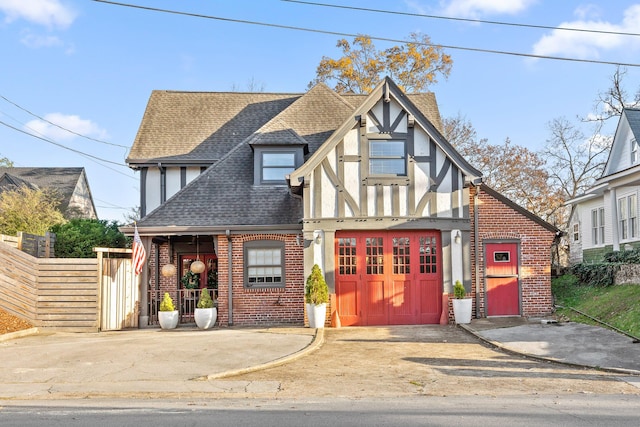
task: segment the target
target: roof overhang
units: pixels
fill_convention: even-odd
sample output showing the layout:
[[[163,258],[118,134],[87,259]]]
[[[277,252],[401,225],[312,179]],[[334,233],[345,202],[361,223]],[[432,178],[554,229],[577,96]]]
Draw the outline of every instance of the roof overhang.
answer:
[[[302,223],[296,224],[268,225],[263,226],[257,225],[238,225],[216,226],[156,226],[146,227],[143,225],[138,225],[138,232],[140,236],[147,236],[151,237],[160,235],[165,236],[196,235],[209,235],[246,234],[251,232],[255,232],[265,234],[299,234],[302,229]],[[122,233],[128,236],[134,236],[134,226],[123,226],[118,228]]]

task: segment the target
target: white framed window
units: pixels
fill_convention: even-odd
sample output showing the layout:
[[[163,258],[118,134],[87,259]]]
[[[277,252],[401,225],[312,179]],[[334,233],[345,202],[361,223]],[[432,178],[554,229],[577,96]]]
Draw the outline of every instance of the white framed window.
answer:
[[[634,239],[638,237],[637,220],[637,194],[632,194],[618,199],[618,218],[620,238],[622,240]]]
[[[592,234],[592,241],[593,245],[604,245],[604,208],[599,208],[591,210]]]
[[[639,160],[638,155],[638,143],[636,139],[631,140],[631,165],[635,165],[638,161]]]
[[[369,173],[372,175],[385,175],[406,176],[406,142],[403,140],[369,140]]]
[[[579,241],[580,237],[579,232],[579,225],[580,224],[577,223],[573,224],[573,241]]]
[[[285,287],[285,271],[284,242],[271,240],[261,240],[245,242],[244,247],[244,257],[245,287],[250,288],[258,288],[281,287]]]

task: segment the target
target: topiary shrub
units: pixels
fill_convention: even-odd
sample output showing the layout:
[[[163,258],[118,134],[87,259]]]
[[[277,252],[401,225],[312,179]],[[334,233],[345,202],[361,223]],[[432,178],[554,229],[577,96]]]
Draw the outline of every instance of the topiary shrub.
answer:
[[[159,310],[162,311],[175,311],[175,307],[171,298],[169,294],[165,292],[163,299],[160,304]]]
[[[454,298],[457,299],[462,299],[466,298],[466,291],[462,283],[458,280],[455,283],[453,290],[454,292]]]
[[[312,268],[312,270],[306,281],[305,292],[305,301],[308,303],[317,305],[329,302],[328,287],[319,266],[316,263]]]
[[[197,303],[197,308],[205,309],[206,308],[213,308],[214,306],[214,302],[211,297],[207,288],[203,288],[201,291],[198,302]]]

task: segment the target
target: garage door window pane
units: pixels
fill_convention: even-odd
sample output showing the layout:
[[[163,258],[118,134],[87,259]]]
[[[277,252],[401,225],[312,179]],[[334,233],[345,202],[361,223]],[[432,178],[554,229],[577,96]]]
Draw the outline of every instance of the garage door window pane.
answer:
[[[383,238],[379,237],[374,238],[366,238],[366,262],[367,274],[384,274],[384,270],[383,243]]]
[[[410,274],[410,239],[407,237],[393,237],[393,274]]]
[[[356,274],[356,238],[340,238],[338,241],[338,256],[339,274],[346,275],[352,275]]]
[[[428,274],[437,273],[437,239],[434,237],[422,236],[424,237],[420,237],[420,274]]]

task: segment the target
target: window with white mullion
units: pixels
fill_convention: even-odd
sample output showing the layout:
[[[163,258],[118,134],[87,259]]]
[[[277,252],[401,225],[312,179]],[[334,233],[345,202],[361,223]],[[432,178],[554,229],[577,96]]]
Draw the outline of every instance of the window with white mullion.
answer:
[[[592,240],[593,245],[604,245],[604,208],[599,208],[591,211]]]
[[[627,200],[626,198],[619,198],[618,201],[618,216],[620,239],[625,241],[628,237],[627,222],[628,219]]]
[[[406,176],[406,145],[404,140],[369,140],[369,173],[372,175],[387,175]]]
[[[637,194],[633,194],[628,197],[628,238],[632,239],[637,237]]]

